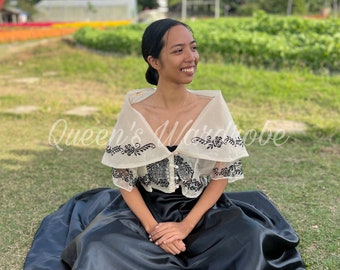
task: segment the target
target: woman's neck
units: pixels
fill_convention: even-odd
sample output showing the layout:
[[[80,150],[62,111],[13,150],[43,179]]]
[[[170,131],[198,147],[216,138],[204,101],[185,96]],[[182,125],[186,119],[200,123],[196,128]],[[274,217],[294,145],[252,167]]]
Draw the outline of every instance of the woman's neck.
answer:
[[[156,92],[155,92],[153,97],[153,101],[156,106],[162,107],[166,109],[172,109],[181,107],[186,104],[187,100],[188,102],[189,93],[185,87],[185,86],[177,88],[170,88],[162,87],[158,86]]]

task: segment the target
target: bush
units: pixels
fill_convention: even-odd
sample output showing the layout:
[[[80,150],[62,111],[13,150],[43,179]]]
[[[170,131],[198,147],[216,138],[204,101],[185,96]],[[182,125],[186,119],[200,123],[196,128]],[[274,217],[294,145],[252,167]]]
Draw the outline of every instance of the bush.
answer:
[[[335,19],[323,20],[312,20],[295,17],[279,17],[269,16],[263,12],[258,12],[251,18],[229,18],[198,20],[192,25],[199,46],[201,59],[218,59],[226,62],[241,63],[254,66],[262,66],[276,69],[288,67],[302,67],[317,71],[326,69],[332,72],[340,72],[340,32],[340,21]],[[102,51],[126,54],[140,54],[140,40],[146,24],[137,24],[102,30],[86,27],[75,32],[75,38],[78,43],[91,48]]]

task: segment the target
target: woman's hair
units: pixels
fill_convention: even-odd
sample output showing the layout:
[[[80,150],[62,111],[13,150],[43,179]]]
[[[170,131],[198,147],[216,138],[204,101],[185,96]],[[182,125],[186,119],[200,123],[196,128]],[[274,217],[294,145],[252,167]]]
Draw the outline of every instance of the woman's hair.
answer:
[[[148,64],[148,68],[146,72],[145,77],[148,82],[153,85],[157,85],[158,83],[159,75],[156,69],[155,69],[149,64],[147,59],[149,55],[155,58],[159,58],[160,53],[164,45],[164,40],[163,38],[167,31],[174,26],[181,25],[187,28],[191,32],[192,32],[191,28],[186,24],[182,22],[172,19],[167,18],[165,19],[157,20],[150,24],[145,30],[142,39],[142,54],[144,59]]]

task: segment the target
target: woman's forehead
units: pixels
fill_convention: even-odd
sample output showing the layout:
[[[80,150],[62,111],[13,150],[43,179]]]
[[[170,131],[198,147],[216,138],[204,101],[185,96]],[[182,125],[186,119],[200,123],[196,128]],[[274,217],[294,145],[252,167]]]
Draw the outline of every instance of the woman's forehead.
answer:
[[[194,38],[190,30],[184,26],[182,25],[176,25],[169,29],[165,36],[165,44],[168,48],[170,45],[170,47],[178,45],[192,43],[194,40]]]

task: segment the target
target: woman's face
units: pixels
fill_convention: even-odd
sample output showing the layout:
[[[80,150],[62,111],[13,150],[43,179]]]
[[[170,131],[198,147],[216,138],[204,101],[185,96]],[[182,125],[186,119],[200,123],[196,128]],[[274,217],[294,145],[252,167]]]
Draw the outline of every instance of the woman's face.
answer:
[[[165,82],[179,84],[186,84],[190,83],[193,79],[196,71],[199,59],[199,55],[197,50],[197,46],[192,34],[186,27],[181,25],[173,26],[163,37],[164,42],[164,46],[160,54],[159,59],[156,60],[157,64],[157,68],[159,75],[159,83]]]

